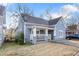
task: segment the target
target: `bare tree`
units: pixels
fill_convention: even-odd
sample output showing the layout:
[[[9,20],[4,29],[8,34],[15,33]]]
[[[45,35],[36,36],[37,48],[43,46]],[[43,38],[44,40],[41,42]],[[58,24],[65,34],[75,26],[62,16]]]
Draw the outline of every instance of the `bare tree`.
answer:
[[[12,22],[11,24],[10,22],[9,28],[10,26],[10,31],[9,31],[13,36],[13,34],[15,31],[17,27],[18,21],[18,17],[21,16],[24,21],[26,19],[20,14],[27,14],[33,16],[34,16],[34,11],[28,7],[26,6],[20,5],[22,4],[17,4],[16,6],[16,10],[13,11],[11,16],[10,17],[10,18]],[[12,37],[12,36],[11,35],[11,37]]]
[[[43,18],[45,16],[42,14],[41,13],[40,18]]]
[[[34,13],[33,9],[30,8],[26,6],[24,6],[20,4],[17,5],[17,9],[16,13],[19,14],[23,13],[24,14],[32,15],[33,17]]]
[[[47,8],[45,12],[46,12],[46,16],[47,16],[49,20],[50,18],[51,20],[52,16],[50,12],[52,11],[52,9],[50,6],[49,8]]]
[[[21,16],[23,20],[25,19],[24,16],[20,15],[23,14],[27,14],[33,16],[34,16],[34,10],[26,6],[20,5],[22,4],[17,4],[17,6],[16,10],[12,13],[11,18],[15,19],[12,21],[15,23],[14,27],[16,25],[18,21],[17,18],[17,17]],[[12,25],[11,23],[10,26]]]
[[[52,7],[50,7],[46,9],[40,16],[41,18],[46,17],[44,18],[51,19],[52,18],[51,11],[52,11]]]

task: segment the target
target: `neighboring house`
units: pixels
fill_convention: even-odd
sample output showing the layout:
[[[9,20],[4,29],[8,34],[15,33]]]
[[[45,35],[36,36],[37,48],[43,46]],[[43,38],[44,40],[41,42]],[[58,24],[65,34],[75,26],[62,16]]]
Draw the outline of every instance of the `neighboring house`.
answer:
[[[77,32],[77,25],[69,25],[71,26],[67,26],[67,30],[66,31],[67,35],[76,34]]]
[[[5,15],[6,17],[5,11],[5,7],[1,5],[0,6],[0,45],[3,43],[4,39],[4,27],[5,29],[4,25],[6,21],[5,20]]]
[[[78,34],[79,34],[79,24],[75,24],[73,25],[67,26],[66,33],[67,35]]]
[[[77,32],[79,35],[79,24],[77,24]]]
[[[24,42],[29,42],[33,44],[37,44],[35,43],[42,41],[46,41],[46,42],[50,40],[59,39],[65,39],[65,26],[63,22],[64,22],[62,17],[59,17],[48,21],[44,19],[36,17],[30,16],[26,14],[21,14],[21,16],[17,19],[19,19],[19,23],[16,31],[16,36],[17,36],[19,32],[23,32],[24,34]],[[23,17],[23,18],[22,19],[22,17]]]

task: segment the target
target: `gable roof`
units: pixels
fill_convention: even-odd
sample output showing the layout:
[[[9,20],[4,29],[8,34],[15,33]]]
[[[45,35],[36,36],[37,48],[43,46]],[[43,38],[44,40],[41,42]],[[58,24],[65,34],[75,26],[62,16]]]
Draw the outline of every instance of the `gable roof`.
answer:
[[[52,19],[48,21],[44,19],[38,17],[34,17],[26,14],[21,14],[22,17],[24,17],[24,21],[26,22],[39,24],[48,25],[53,25],[57,24],[57,22],[63,17],[57,17],[59,18]]]
[[[49,21],[49,25],[53,25],[57,24],[57,22],[63,17],[57,17],[59,18],[51,19]]]
[[[26,22],[39,24],[48,25],[48,21],[44,19],[36,17],[30,16],[26,14],[22,14],[22,16],[25,16],[24,19],[25,17],[24,21]]]

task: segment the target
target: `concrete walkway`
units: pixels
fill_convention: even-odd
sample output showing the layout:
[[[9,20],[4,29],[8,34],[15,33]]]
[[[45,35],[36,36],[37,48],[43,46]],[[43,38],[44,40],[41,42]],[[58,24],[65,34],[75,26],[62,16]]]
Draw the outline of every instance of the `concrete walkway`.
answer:
[[[60,43],[61,44],[73,46],[79,48],[79,44],[77,43],[70,42],[69,40],[54,40],[51,42]],[[79,56],[79,52],[78,52],[73,56]]]
[[[79,51],[78,53],[74,56],[79,56]]]
[[[69,40],[54,40],[51,42],[60,43],[61,44],[73,46],[79,48],[79,44],[77,43],[70,42]]]

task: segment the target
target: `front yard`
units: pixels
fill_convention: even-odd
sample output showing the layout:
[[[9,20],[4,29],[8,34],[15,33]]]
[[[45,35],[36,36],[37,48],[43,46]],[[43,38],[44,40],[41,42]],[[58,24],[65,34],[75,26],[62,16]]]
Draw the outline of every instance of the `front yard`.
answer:
[[[79,44],[79,39],[72,39],[68,41],[78,44]]]
[[[20,45],[13,43],[5,43],[0,49],[0,55],[5,55],[3,56],[7,55],[11,56],[9,55],[13,55],[17,56],[15,55],[21,56],[19,55],[24,56],[71,56],[76,54],[79,50],[78,48],[71,46],[64,45],[62,44],[53,43],[47,42],[49,43],[43,43],[35,45],[30,45],[28,44],[24,45]]]

